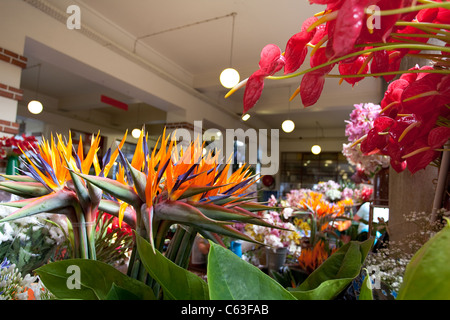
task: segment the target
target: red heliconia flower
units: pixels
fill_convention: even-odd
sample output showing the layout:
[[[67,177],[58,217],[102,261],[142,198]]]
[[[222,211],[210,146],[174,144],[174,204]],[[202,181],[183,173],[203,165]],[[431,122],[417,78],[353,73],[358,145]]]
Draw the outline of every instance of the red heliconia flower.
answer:
[[[369,66],[368,62],[369,57],[364,55],[360,55],[362,56],[358,56],[356,60],[350,63],[342,63],[344,62],[339,63],[339,73],[342,75],[348,75],[367,74],[369,71]],[[364,77],[359,77],[357,78],[344,78],[344,80],[353,86],[358,82],[364,79]]]
[[[333,68],[334,64],[332,64],[307,73],[303,76],[300,87],[300,94],[304,108],[315,104],[320,97],[322,92],[325,81],[325,75],[329,73]],[[310,60],[311,67],[315,67],[325,63],[328,61],[325,48],[319,48],[315,53]]]
[[[389,137],[388,130],[395,124],[395,120],[389,117],[383,116],[379,116],[376,120],[375,118],[373,125],[374,127],[368,132],[367,137],[361,144],[360,148],[362,153],[368,155],[377,153],[381,150],[385,150],[389,142]]]
[[[359,43],[369,43],[386,42],[396,23],[400,18],[402,14],[395,14],[383,16],[377,16],[374,11],[373,15],[369,16],[365,22],[365,27],[363,26],[358,40],[356,41]],[[377,9],[382,11],[402,8],[405,5],[404,0],[375,0],[368,4],[375,4]]]
[[[287,43],[284,56],[286,60],[284,72],[286,74],[294,72],[302,65],[308,52],[307,45],[313,38],[315,34],[316,29],[315,28],[311,31],[308,32],[307,30],[312,24],[318,20],[316,17],[311,17],[304,22],[301,28],[301,31],[290,38]]]
[[[253,73],[249,78],[247,82],[243,100],[244,108],[244,113],[251,109],[258,101],[262,93],[264,85],[264,78],[268,76],[272,75],[279,71],[284,67],[285,63],[285,59],[279,47],[273,44],[270,44],[265,46],[261,52],[261,58],[259,64],[260,69]]]
[[[399,79],[390,83],[388,86],[383,99],[380,105],[382,109],[382,114],[395,118],[398,112],[401,107],[401,99],[404,89],[409,86],[410,83],[404,79]]]
[[[369,0],[344,0],[339,10],[334,31],[332,35],[333,39],[333,50],[334,54],[333,57],[340,57],[346,55],[353,49],[356,42],[360,35],[362,29],[365,24],[364,19],[366,15],[365,10],[369,3]]]
[[[416,81],[412,82],[403,92],[401,97],[402,105],[401,113],[412,113],[420,115],[422,114],[439,113],[442,105],[450,103],[450,76],[441,74],[432,73],[421,76],[417,76]]]
[[[416,140],[411,146],[405,149],[406,155],[403,157],[407,157],[406,161],[407,161],[408,170],[413,174],[418,171],[425,168],[430,163],[436,159],[440,154],[439,152],[434,149],[441,148],[450,138],[450,128],[446,127],[437,127],[430,131],[428,135],[424,136],[420,139]],[[412,153],[417,153],[411,156],[407,156]]]

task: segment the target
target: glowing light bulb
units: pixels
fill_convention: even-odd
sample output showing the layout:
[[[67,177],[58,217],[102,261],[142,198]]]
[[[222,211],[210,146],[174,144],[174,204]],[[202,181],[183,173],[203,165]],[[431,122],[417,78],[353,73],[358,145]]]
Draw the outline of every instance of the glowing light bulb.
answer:
[[[223,86],[228,89],[232,88],[239,83],[240,79],[240,77],[239,72],[232,68],[226,68],[228,69],[224,69],[220,75],[220,81]]]
[[[318,145],[313,145],[311,149],[311,152],[316,155],[320,154],[321,150],[321,147]]]
[[[243,115],[242,116],[242,120],[245,121],[246,121],[251,117],[250,114],[245,114]]]
[[[292,132],[295,128],[295,123],[291,120],[285,120],[282,124],[282,130],[287,133],[288,133]]]
[[[141,130],[137,128],[135,128],[134,130],[133,128],[132,135],[135,139],[138,139],[139,138],[141,134]]]
[[[36,100],[33,100],[29,102],[28,107],[29,112],[33,114],[39,114],[43,111],[43,107],[42,103]]]

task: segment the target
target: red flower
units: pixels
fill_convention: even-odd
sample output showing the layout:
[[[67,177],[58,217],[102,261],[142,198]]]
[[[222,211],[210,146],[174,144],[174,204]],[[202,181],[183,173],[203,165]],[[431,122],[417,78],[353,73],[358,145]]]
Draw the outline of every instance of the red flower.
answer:
[[[334,64],[332,64],[307,73],[303,76],[300,87],[300,93],[303,105],[306,107],[310,106],[316,103],[320,96],[322,92],[325,81],[325,75],[329,73],[333,68]],[[315,53],[310,60],[311,67],[315,67],[322,64],[326,63],[328,60],[326,56],[326,48],[319,48]]]
[[[338,57],[343,56],[350,52],[354,47],[355,43],[359,36],[364,25],[365,9],[368,5],[368,0],[344,0],[340,8],[332,36],[333,38],[333,57]]]
[[[369,64],[368,64],[370,57],[368,56],[358,56],[356,60],[355,61],[350,63],[346,63],[340,62],[339,65],[339,71],[341,75],[348,75],[367,74],[369,71]],[[360,77],[356,78],[343,78],[344,80],[353,86],[354,86],[354,84],[365,78],[363,77]]]
[[[312,24],[318,20],[317,18],[311,17],[304,22],[302,26],[301,31],[290,38],[287,43],[285,53],[285,57],[286,61],[284,73],[286,74],[294,72],[302,65],[304,61],[307,54],[308,50],[306,45],[312,40],[315,34],[316,28],[309,32],[307,30]]]
[[[368,132],[367,137],[361,144],[361,152],[368,155],[377,153],[381,150],[385,150],[388,144],[389,140],[389,135],[382,133],[387,133],[390,128],[395,124],[395,120],[389,117],[381,116],[374,120],[373,128]]]
[[[413,174],[419,170],[424,169],[427,165],[433,161],[438,157],[440,153],[434,149],[440,148],[444,144],[450,139],[450,128],[444,127],[437,127],[430,131],[429,134],[414,142],[415,143],[405,150],[408,153],[403,157],[407,157],[406,162],[407,160],[408,170]],[[412,153],[418,153],[411,156],[407,156]]]
[[[244,114],[249,110],[256,104],[260,97],[264,86],[264,78],[268,76],[272,75],[281,70],[285,64],[285,59],[282,55],[279,47],[273,44],[269,44],[264,47],[261,53],[261,58],[259,63],[260,69],[258,70],[250,76],[247,82],[246,87],[244,94]]]

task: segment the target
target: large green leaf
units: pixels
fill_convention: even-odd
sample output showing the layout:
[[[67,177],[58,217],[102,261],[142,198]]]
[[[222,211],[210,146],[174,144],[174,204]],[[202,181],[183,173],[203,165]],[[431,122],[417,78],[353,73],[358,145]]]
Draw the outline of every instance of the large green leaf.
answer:
[[[372,284],[371,281],[370,276],[367,270],[366,271],[366,275],[362,284],[358,300],[373,300]]]
[[[208,300],[209,298],[208,287],[205,281],[196,275],[180,267],[165,257],[157,250],[153,251],[152,247],[148,241],[136,234],[136,242],[139,255],[144,266],[152,278],[160,284],[163,290],[165,299],[180,300]]]
[[[213,300],[295,300],[295,297],[291,294],[273,279],[254,266],[246,262],[230,251],[210,241],[211,246],[209,251],[207,269],[210,298]]]
[[[124,292],[128,292],[128,296],[132,296],[144,300],[156,300],[154,294],[150,287],[139,281],[131,278],[109,265],[98,261],[81,259],[71,259],[51,263],[37,269],[36,272],[40,277],[47,289],[59,299],[94,300],[102,300],[111,299],[120,295],[124,296]],[[79,274],[79,289],[76,285],[76,279]]]
[[[367,255],[373,244],[372,238],[360,243],[361,242],[352,241],[343,246],[333,254],[320,266],[298,287],[290,291],[298,300],[327,300],[335,298],[360,272],[363,263]]]
[[[450,222],[448,221],[446,226],[426,243],[423,247],[418,250],[409,263],[406,268],[401,287],[397,299],[402,300],[450,300]]]

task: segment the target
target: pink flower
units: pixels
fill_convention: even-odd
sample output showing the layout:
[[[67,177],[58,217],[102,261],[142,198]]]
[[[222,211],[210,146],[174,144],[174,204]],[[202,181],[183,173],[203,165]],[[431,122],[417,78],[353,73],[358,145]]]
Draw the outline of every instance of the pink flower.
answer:
[[[262,93],[264,86],[264,81],[265,77],[270,76],[281,70],[285,64],[285,59],[279,47],[273,44],[269,44],[264,47],[261,53],[261,58],[259,64],[260,69],[253,73],[249,78],[247,82],[243,100],[244,106],[244,113],[246,113],[256,104],[260,97]]]

